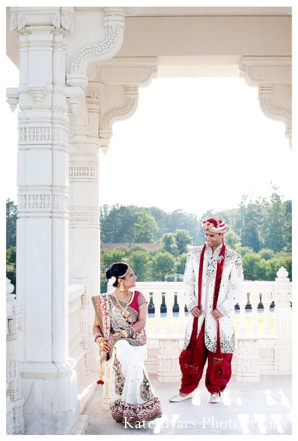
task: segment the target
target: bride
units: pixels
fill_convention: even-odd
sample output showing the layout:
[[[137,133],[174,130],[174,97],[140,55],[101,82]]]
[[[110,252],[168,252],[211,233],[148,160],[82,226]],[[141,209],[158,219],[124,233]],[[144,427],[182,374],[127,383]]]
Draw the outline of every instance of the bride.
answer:
[[[106,360],[110,365],[110,409],[113,419],[128,427],[136,426],[153,420],[162,416],[161,404],[153,389],[144,365],[147,353],[145,328],[147,316],[147,303],[143,294],[131,288],[136,287],[136,276],[128,264],[121,262],[112,264],[106,272],[106,278],[112,281],[115,291],[111,294],[102,294],[92,297],[93,304],[95,311],[95,317],[93,329],[94,341],[100,346],[101,361]],[[102,383],[101,378],[97,383]]]

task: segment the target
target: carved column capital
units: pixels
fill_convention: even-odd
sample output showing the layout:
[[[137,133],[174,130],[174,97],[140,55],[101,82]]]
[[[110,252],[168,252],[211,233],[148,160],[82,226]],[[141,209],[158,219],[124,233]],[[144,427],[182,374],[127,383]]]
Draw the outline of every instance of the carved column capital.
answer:
[[[7,97],[6,101],[9,105],[10,108],[12,112],[14,112],[19,102],[19,92],[17,88],[7,88],[6,91],[6,97]]]
[[[79,105],[83,100],[85,96],[84,93],[83,89],[80,87],[66,87],[66,97],[68,105],[69,112],[74,113],[76,113],[76,111]]]
[[[239,67],[240,71],[240,76],[244,78],[248,85],[253,87],[258,86],[261,84],[292,84],[292,78],[291,72],[292,68],[292,57],[247,57],[245,56],[241,58]]]
[[[105,154],[109,147],[109,141],[112,137],[112,126],[116,121],[125,120],[131,117],[135,112],[137,108],[139,95],[138,90],[140,86],[146,87],[157,74],[157,61],[155,57],[143,57],[145,58],[131,59],[115,58],[106,62],[101,65],[93,65],[88,71],[88,75],[90,82],[94,82],[99,81],[104,84],[107,91],[101,107],[101,112],[99,126],[99,135],[101,144],[101,148]]]
[[[96,113],[98,116],[100,113],[100,106],[104,99],[105,85],[102,83],[94,83],[87,88],[85,93],[88,112],[92,113]]]
[[[45,26],[53,26],[56,28],[61,28],[68,31],[73,31],[75,14],[75,10],[74,7],[10,7],[10,32],[16,30],[20,31],[26,27],[36,26],[40,26],[40,22]]]
[[[125,96],[126,100],[124,106],[120,108],[116,108],[109,111],[105,114],[101,120],[100,129],[100,137],[106,137],[106,134],[110,135],[112,126],[115,121],[123,120],[128,119],[131,115],[135,113],[137,107],[138,101],[138,88],[136,87],[125,86]]]
[[[279,121],[284,123],[286,127],[285,135],[289,140],[291,147],[292,120],[291,101],[292,87],[292,57],[242,57],[239,64],[240,76],[244,78],[246,82],[250,87],[259,87],[259,100],[261,109],[266,116],[273,120]]]
[[[88,65],[92,62],[103,62],[110,59],[116,55],[122,46],[124,37],[125,17],[123,8],[104,8],[104,16],[103,25],[106,30],[103,40],[90,43],[77,51],[72,58],[68,71],[67,78],[67,83],[70,85],[80,85],[84,88],[88,83],[87,74],[86,74]]]
[[[276,88],[271,84],[267,85],[268,84],[263,84],[259,86],[259,92],[258,96],[261,109],[265,115],[269,118],[273,120],[280,121],[284,123],[286,127],[285,135],[291,142],[292,124],[292,114],[289,110],[284,107],[279,106],[275,104],[275,92]]]

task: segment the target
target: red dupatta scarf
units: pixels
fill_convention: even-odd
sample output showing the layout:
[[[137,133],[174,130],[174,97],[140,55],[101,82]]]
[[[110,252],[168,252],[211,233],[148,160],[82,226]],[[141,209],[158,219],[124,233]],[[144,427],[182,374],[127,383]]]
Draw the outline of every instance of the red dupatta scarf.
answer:
[[[189,344],[185,350],[185,361],[184,363],[186,368],[190,368],[197,369],[197,352],[195,348],[196,344],[198,324],[198,317],[194,317],[193,326],[192,332]],[[217,261],[217,266],[215,283],[213,301],[213,310],[216,308],[223,270],[225,255],[226,247],[224,243],[222,243],[222,248]],[[201,309],[202,286],[203,272],[203,268],[204,256],[206,248],[206,244],[204,244],[201,254],[200,259],[198,281],[198,308]],[[215,362],[219,365],[222,360],[222,357],[220,343],[220,329],[219,320],[217,320],[217,346],[216,353]]]

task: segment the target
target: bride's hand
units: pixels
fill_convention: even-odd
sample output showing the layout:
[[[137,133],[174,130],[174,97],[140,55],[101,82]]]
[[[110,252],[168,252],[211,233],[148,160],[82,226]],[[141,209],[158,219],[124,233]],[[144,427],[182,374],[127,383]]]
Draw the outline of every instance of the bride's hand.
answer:
[[[100,348],[101,351],[106,353],[109,352],[110,348],[110,343],[108,339],[102,338],[100,339],[98,339],[97,343]]]

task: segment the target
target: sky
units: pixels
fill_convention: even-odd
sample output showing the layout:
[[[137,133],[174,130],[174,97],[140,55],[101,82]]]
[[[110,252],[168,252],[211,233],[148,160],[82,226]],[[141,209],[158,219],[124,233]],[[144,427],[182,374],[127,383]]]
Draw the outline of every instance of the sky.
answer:
[[[106,190],[101,193],[101,203],[111,205],[117,203],[125,205],[134,204],[140,206],[156,206],[167,211],[179,209],[199,215],[209,209],[219,210],[237,207],[243,195],[248,194],[267,197],[271,194],[272,185],[279,187],[279,193],[288,199],[292,199],[292,176],[289,172],[293,159],[292,151],[285,136],[285,127],[282,123],[269,120],[261,111],[258,99],[258,89],[249,87],[242,78],[157,78],[146,88],[140,88],[138,110],[129,120],[117,122],[113,125],[113,137],[110,143],[110,149],[101,160],[101,187]]]

